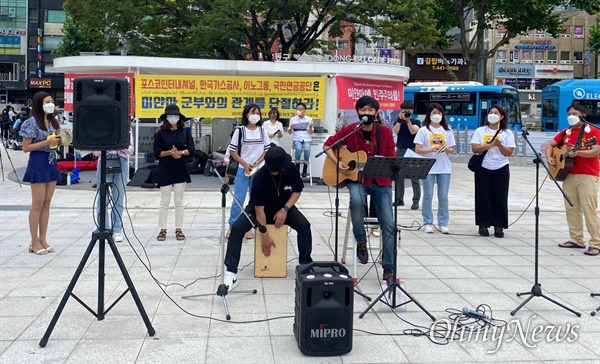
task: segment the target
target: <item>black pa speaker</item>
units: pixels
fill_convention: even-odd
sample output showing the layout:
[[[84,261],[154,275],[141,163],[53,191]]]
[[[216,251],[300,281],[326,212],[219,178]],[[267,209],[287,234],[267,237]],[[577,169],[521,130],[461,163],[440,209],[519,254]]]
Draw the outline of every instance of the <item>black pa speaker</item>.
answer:
[[[126,149],[129,145],[129,82],[123,78],[107,77],[81,77],[74,80],[73,91],[74,116],[73,127],[73,144],[75,148],[96,151]]]
[[[344,266],[336,262],[315,262],[305,265],[296,266],[295,315],[293,330],[300,350],[304,355],[315,356],[335,356],[345,354],[352,350],[353,325],[353,280]]]

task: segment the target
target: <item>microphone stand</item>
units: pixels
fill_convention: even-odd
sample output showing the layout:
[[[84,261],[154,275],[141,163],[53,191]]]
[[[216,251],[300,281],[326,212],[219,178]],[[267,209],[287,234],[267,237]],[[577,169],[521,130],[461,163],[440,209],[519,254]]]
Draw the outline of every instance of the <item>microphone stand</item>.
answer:
[[[509,313],[513,316],[518,311],[534,297],[541,297],[573,313],[580,318],[582,314],[544,295],[541,288],[541,285],[538,280],[539,258],[539,178],[540,164],[542,165],[548,174],[551,174],[548,168],[541,158],[541,155],[535,149],[527,136],[529,134],[526,130],[522,130],[522,135],[524,139],[536,155],[534,162],[536,166],[536,190],[535,199],[536,203],[535,208],[535,231],[534,235],[535,245],[535,260],[534,264],[535,274],[535,280],[530,292],[517,293],[518,297],[529,294],[529,297],[514,310]],[[574,207],[573,203],[555,179],[551,179],[567,201],[571,207]]]
[[[251,224],[253,228],[257,228],[262,233],[266,233],[266,227],[258,222],[256,219],[251,218],[237,199],[227,183],[220,175],[216,169],[212,161],[208,160],[208,164],[216,171],[216,174],[222,183],[221,192],[222,197],[221,202],[221,232],[220,237],[221,279],[221,283],[218,287],[216,293],[205,293],[182,296],[182,299],[216,295],[222,298],[222,300],[227,320],[231,319],[229,309],[227,304],[226,297],[229,294],[242,294],[247,293],[254,294],[258,293],[256,289],[246,290],[238,290],[230,292],[224,283],[225,271],[224,258],[225,260],[225,221],[226,199],[227,192],[229,192],[233,198],[234,202],[238,204],[242,212]]]
[[[335,239],[334,260],[338,263],[338,227],[339,205],[339,175],[340,171],[339,166],[339,152],[342,142],[350,136],[354,134],[364,126],[364,121],[361,121],[351,132],[342,138],[337,141],[333,144],[315,155],[315,158],[317,158],[324,154],[329,150],[335,148],[334,154],[335,152],[338,159],[338,163],[336,163],[336,177],[335,210]]]
[[[340,171],[339,164],[339,155],[340,151],[341,143],[350,136],[354,134],[364,126],[366,121],[365,116],[353,130],[345,136],[337,141],[333,144],[315,155],[315,159],[326,153],[329,149],[335,148],[334,154],[335,152],[338,159],[338,163],[336,163],[336,179],[335,202],[335,235],[334,261],[338,263],[338,244],[339,234],[338,230],[339,218],[339,175]],[[358,294],[369,301],[371,301],[370,297],[354,289],[354,292]],[[356,264],[356,260],[355,262],[352,264]]]

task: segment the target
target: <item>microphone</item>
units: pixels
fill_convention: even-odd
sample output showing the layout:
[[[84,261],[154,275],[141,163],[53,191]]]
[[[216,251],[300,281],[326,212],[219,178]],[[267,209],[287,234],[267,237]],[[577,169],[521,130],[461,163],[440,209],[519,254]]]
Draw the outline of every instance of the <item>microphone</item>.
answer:
[[[368,121],[368,120],[367,116],[363,116],[360,120],[355,129],[357,130],[365,126]]]
[[[472,310],[464,306],[462,312],[467,316],[468,316],[479,319],[485,319],[487,318],[486,315],[478,311]]]

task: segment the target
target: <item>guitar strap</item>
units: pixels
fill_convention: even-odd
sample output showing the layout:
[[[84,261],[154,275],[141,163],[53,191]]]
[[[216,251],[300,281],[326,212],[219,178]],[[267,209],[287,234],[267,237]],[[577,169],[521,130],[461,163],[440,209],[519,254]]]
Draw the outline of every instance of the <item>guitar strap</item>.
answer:
[[[379,122],[375,124],[376,134],[377,152],[376,156],[377,155],[381,155],[380,152],[380,146],[381,134]]]
[[[585,133],[585,128],[583,127],[581,127],[576,142],[574,146],[575,149],[579,149],[580,148],[582,144],[582,140]]]

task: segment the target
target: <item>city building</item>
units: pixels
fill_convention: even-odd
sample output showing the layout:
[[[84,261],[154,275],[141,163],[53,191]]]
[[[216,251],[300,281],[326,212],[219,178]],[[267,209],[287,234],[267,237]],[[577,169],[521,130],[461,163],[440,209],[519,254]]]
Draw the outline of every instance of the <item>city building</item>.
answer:
[[[53,70],[53,56],[51,52],[57,48],[63,36],[62,29],[65,18],[63,7],[64,0],[13,0],[9,1],[1,0],[0,5],[0,105],[8,103],[15,106],[28,104],[34,94],[41,90],[48,92],[59,106],[63,104],[64,79],[62,74]]]
[[[597,61],[592,58],[591,64],[587,64],[586,56],[588,49],[588,44],[589,31],[596,23],[595,17],[579,10],[561,10],[561,15],[565,20],[562,33],[556,39],[544,31],[536,30],[531,30],[526,34],[515,37],[506,47],[502,47],[497,51],[496,56],[488,61],[487,75],[488,83],[502,85],[510,85],[519,89],[523,116],[539,116],[541,104],[541,89],[558,81],[566,79],[594,77],[594,71],[597,67]],[[487,39],[495,45],[507,30],[500,25]]]

